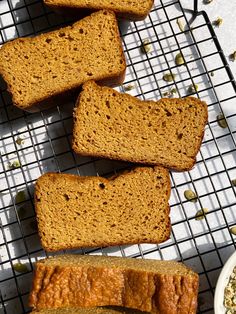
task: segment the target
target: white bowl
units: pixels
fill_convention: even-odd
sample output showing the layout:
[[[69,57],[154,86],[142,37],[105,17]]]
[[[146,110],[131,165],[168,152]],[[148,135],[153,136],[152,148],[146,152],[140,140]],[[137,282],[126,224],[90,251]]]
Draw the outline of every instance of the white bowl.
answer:
[[[234,252],[227,261],[224,266],[222,270],[218,279],[215,291],[214,300],[214,313],[217,314],[224,314],[226,313],[226,309],[224,306],[224,291],[229,281],[230,276],[233,270],[236,265],[236,252]]]

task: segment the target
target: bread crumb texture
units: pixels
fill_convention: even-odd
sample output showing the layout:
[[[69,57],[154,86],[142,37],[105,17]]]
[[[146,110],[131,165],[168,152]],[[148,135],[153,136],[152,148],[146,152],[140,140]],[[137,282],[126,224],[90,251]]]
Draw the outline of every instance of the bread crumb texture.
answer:
[[[79,0],[44,0],[45,4],[46,4],[54,8],[61,8],[61,7],[78,9],[95,10],[105,9],[114,11],[119,17],[126,18],[132,20],[141,20],[145,18],[148,14],[153,4],[154,0],[145,0],[141,1],[133,0]]]
[[[170,183],[169,174],[167,170],[161,167],[149,168],[141,167],[118,176],[107,179],[100,177],[83,177],[66,174],[48,173],[42,176],[37,180],[35,190],[35,205],[39,231],[42,244],[45,250],[50,251],[73,248],[84,247],[91,247],[117,245],[139,243],[159,243],[168,239],[170,235],[170,230],[169,209],[168,200],[170,196]]]
[[[114,13],[103,10],[95,13],[81,20],[70,26],[31,38],[20,38],[4,44],[0,50],[0,72],[7,83],[8,89],[12,94],[14,103],[21,108],[26,110],[35,105],[54,96],[62,94],[77,89],[81,84],[90,79],[99,80],[104,80],[108,83],[118,84],[122,82],[126,66],[116,18]]]
[[[72,307],[84,307],[105,306],[109,305],[116,306],[122,306],[148,312],[160,314],[195,314],[197,306],[198,282],[198,275],[183,264],[172,261],[164,261],[113,257],[103,256],[61,255],[56,257],[47,259],[37,262],[36,267],[33,284],[33,288],[30,297],[30,306],[37,309],[49,308]]]
[[[142,101],[130,95],[120,93],[108,87],[100,87],[96,83],[91,81],[84,84],[82,93],[80,94],[74,114],[73,147],[74,151],[79,154],[155,165],[159,164],[179,171],[188,170],[192,168],[196,161],[196,156],[199,151],[208,117],[207,104],[194,97],[189,97],[182,99],[162,99],[158,101]]]
[[[45,309],[31,312],[31,314],[147,314],[147,312],[142,312],[137,310],[124,308],[118,307],[113,308],[109,307],[108,308],[104,307],[88,308],[80,308],[76,307],[78,308],[65,308],[49,309]]]

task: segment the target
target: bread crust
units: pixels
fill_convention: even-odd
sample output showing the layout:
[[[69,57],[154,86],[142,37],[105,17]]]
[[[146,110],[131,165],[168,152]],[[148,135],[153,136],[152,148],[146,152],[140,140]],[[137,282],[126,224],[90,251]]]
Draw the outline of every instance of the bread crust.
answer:
[[[0,50],[0,72],[7,85],[7,91],[12,95],[13,104],[22,109],[29,112],[35,112],[49,108],[56,105],[60,105],[68,101],[73,100],[76,98],[83,82],[79,83],[77,81],[74,85],[68,83],[67,87],[59,90],[57,87],[54,91],[44,96],[38,94],[37,97],[27,102],[20,100],[20,99],[15,89],[15,86],[12,81],[12,76],[9,71],[7,62],[3,61],[3,57],[7,56],[9,51],[15,48],[19,44],[23,46],[26,43],[33,42],[33,41],[39,45],[43,44],[48,37],[58,34],[66,29],[69,33],[69,29],[78,28],[84,20],[88,21],[99,16],[99,14],[105,13],[114,20],[113,38],[117,38],[115,39],[117,46],[117,55],[119,55],[123,65],[119,62],[120,69],[115,72],[111,73],[107,70],[106,75],[104,70],[95,78],[101,85],[116,86],[122,84],[124,80],[126,69],[126,64],[124,52],[122,46],[118,27],[114,12],[104,10],[90,14],[92,15],[86,17],[82,20],[75,23],[70,27],[66,27],[30,38],[19,38],[8,42],[3,45]],[[19,57],[19,64],[22,57]],[[30,94],[30,89],[33,85],[30,85],[29,92]]]
[[[58,13],[67,15],[75,17],[82,16],[89,13],[89,12],[93,12],[101,9],[101,6],[97,6],[95,3],[92,7],[87,8],[89,7],[85,4],[83,5],[79,5],[74,3],[68,4],[68,0],[64,5],[61,1],[53,0],[44,0],[44,3]],[[143,10],[139,10],[139,12],[134,12],[131,8],[130,10],[118,9],[115,4],[112,10],[115,12],[116,16],[120,19],[124,19],[132,21],[140,21],[145,19],[149,13],[153,5],[154,1],[155,0],[146,0],[148,5],[148,7]],[[102,9],[110,10],[112,9],[105,6],[107,5],[103,5]]]
[[[90,156],[100,158],[109,158],[109,159],[125,161],[147,165],[158,165],[177,171],[187,171],[192,169],[196,162],[196,156],[199,151],[204,135],[204,128],[208,120],[208,112],[206,103],[194,97],[189,97],[185,99],[171,99],[167,98],[156,101],[142,101],[128,94],[123,94],[105,87],[98,86],[93,82],[88,81],[82,86],[82,91],[77,100],[74,112],[74,122],[72,142],[72,149],[78,154],[82,156]],[[112,150],[104,150],[96,148],[94,144],[94,149],[93,149],[83,142],[83,136],[86,136],[86,130],[81,128],[83,127],[77,128],[83,119],[84,115],[83,103],[84,95],[87,95],[86,91],[90,89],[96,91],[96,93],[104,102],[106,97],[113,95],[120,100],[121,103],[132,103],[132,106],[140,105],[146,107],[150,106],[153,107],[150,111],[150,117],[155,116],[152,112],[153,108],[158,108],[159,104],[168,103],[173,102],[174,106],[176,101],[180,103],[186,102],[193,103],[201,108],[201,124],[197,135],[199,139],[196,142],[194,150],[194,154],[191,155],[181,156],[186,157],[187,161],[179,163],[173,159],[171,163],[163,158],[157,158],[155,162],[152,161],[145,157],[144,159],[137,158],[135,150],[130,151],[127,158],[123,154],[119,152],[119,148],[118,146],[116,155]],[[132,116],[125,118],[136,120],[134,112]],[[97,108],[100,109],[100,98],[96,103]],[[103,133],[104,141],[106,141],[106,129]],[[197,125],[198,117],[196,117],[196,122],[194,126],[195,128]],[[102,122],[106,119],[100,119],[101,127],[102,128]],[[93,101],[92,100],[90,108],[92,111]],[[136,149],[139,145],[139,142],[136,143]],[[101,115],[103,118],[102,109],[101,108]],[[95,135],[92,139],[96,141]],[[185,119],[187,124],[188,119]],[[93,128],[96,128],[95,123]],[[119,123],[123,123],[119,121]]]
[[[163,273],[161,269],[167,267],[168,262],[161,262],[161,266],[158,266],[160,262],[156,260],[144,260],[144,264],[147,261],[157,265],[156,270],[151,270],[133,267],[128,263],[124,265],[130,258],[121,258],[123,266],[118,266],[119,258],[110,257],[106,257],[106,262],[99,262],[95,265],[88,263],[80,264],[79,258],[70,264],[61,264],[54,259],[54,264],[46,264],[42,261],[36,263],[33,285],[29,301],[30,306],[38,310],[46,308],[81,307],[89,308],[96,306],[121,306],[142,311],[159,314],[195,314],[197,307],[198,281],[198,275],[191,270],[182,266],[184,270],[175,272],[175,267],[180,267],[179,263],[171,262],[171,269]],[[137,260],[133,259],[131,264],[135,265]]]
[[[100,177],[81,177],[76,175],[68,174],[46,173],[39,178],[36,183],[34,200],[39,234],[43,248],[49,252],[66,249],[71,249],[81,247],[103,247],[111,245],[115,246],[127,244],[148,243],[158,243],[163,242],[169,239],[171,230],[171,226],[169,217],[170,209],[168,202],[170,195],[171,187],[169,175],[168,171],[162,167],[148,168],[140,167],[123,174],[108,179]],[[99,194],[102,202],[110,203],[109,208],[103,205],[104,212],[98,213],[103,222],[102,225],[98,222],[97,235],[93,234],[93,220],[88,226],[84,227],[86,232],[86,237],[83,236],[83,219],[91,219],[80,211],[80,207],[85,207],[84,201],[77,201],[77,205],[70,204],[70,212],[63,211],[63,216],[68,215],[67,222],[56,222],[59,216],[53,211],[48,194],[53,199],[57,199],[57,208],[63,208],[69,204],[60,196],[59,192],[49,192],[45,185],[65,186],[60,193],[65,193],[70,190],[70,186],[74,185],[73,195],[80,194],[79,185],[83,186],[84,194],[88,202],[92,202],[94,209],[90,210],[95,220],[98,219],[96,212],[101,210],[96,198]],[[154,181],[155,176],[160,176],[160,181],[166,186],[162,187],[156,187],[157,193],[153,190],[150,195],[162,197],[163,201],[158,201],[158,205],[147,205],[143,204],[143,210],[138,204],[134,205],[130,205],[125,193],[134,193],[128,199],[140,198],[138,192],[139,186],[136,191],[135,184],[140,185],[143,178],[148,185],[144,190],[153,189],[155,184],[159,185],[158,180]],[[133,235],[125,228],[131,228],[131,222],[127,224],[122,215],[129,215],[131,209],[133,216],[139,221],[133,221],[132,227],[133,229]],[[112,200],[114,189],[120,194],[119,202],[120,206],[126,205],[123,213]],[[75,229],[70,228],[70,234],[65,237],[59,238],[58,231],[60,229],[63,235],[65,232],[65,225],[73,225]],[[91,182],[96,186],[101,183],[106,187],[106,191],[94,192],[91,188]],[[150,215],[149,220],[150,228],[143,228],[140,226],[145,215]],[[122,196],[121,183],[134,185],[134,191],[131,192],[131,187],[124,188],[123,199]],[[73,216],[78,210],[80,214],[79,219],[75,224]],[[154,216],[157,221],[163,218],[162,226],[156,226],[157,222],[154,220]],[[111,223],[108,222],[110,215],[114,216]],[[75,231],[78,239],[76,242],[73,236]],[[117,213],[112,214],[110,207]],[[54,221],[54,227],[48,228]],[[140,208],[140,214],[135,208]],[[120,215],[117,221],[116,214]],[[76,232],[79,226],[81,230]],[[53,228],[58,229],[52,232]],[[109,226],[114,223],[113,227]],[[87,213],[90,209],[86,209]]]

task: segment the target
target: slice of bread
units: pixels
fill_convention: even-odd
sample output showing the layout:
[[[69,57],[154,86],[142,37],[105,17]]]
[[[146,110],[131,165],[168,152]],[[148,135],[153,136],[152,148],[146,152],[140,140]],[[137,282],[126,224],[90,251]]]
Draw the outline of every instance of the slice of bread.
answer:
[[[31,314],[145,314],[145,312],[142,312],[137,310],[122,308],[109,308],[101,307],[97,307],[95,308],[67,308],[49,309],[45,309],[31,312]]]
[[[169,208],[168,201],[170,194],[170,183],[169,174],[167,170],[161,167],[153,168],[138,168],[109,179],[98,177],[83,177],[74,175],[53,173],[48,173],[42,176],[37,180],[35,188],[35,206],[39,232],[43,248],[47,251],[53,251],[72,248],[85,247],[92,247],[118,245],[140,243],[159,243],[168,239],[170,235],[170,231]]]
[[[152,101],[142,101],[127,94],[122,94],[108,87],[100,87],[94,82],[90,81],[83,85],[83,89],[77,102],[77,107],[74,112],[73,147],[74,151],[79,154],[134,162],[153,165],[159,164],[165,167],[181,171],[188,170],[192,168],[196,161],[196,156],[199,151],[208,117],[207,104],[197,98],[189,97],[182,99],[162,99],[156,102]]]
[[[122,306],[148,312],[159,314],[196,314],[198,289],[198,275],[183,264],[172,261],[164,261],[104,256],[61,255],[56,257],[42,260],[36,263],[36,267],[35,272],[32,291],[30,295],[30,306],[36,309],[70,307],[84,307],[105,306],[109,305],[116,306]]]
[[[146,0],[142,1],[132,0],[77,0],[44,0],[45,4],[49,6],[54,9],[59,10],[64,12],[67,9],[72,9],[73,11],[80,13],[81,9],[84,10],[99,10],[103,9],[110,10],[114,11],[118,17],[127,19],[132,20],[143,20],[147,16],[150,11],[153,4],[154,0]]]
[[[12,95],[14,104],[20,108],[30,112],[46,108],[53,105],[62,103],[67,99],[71,97],[85,81],[92,79],[100,81],[105,84],[118,85],[123,82],[126,65],[118,28],[117,21],[114,13],[105,10],[94,13],[70,26],[31,38],[20,38],[9,42],[3,45],[0,50],[0,72],[8,85],[8,89]]]

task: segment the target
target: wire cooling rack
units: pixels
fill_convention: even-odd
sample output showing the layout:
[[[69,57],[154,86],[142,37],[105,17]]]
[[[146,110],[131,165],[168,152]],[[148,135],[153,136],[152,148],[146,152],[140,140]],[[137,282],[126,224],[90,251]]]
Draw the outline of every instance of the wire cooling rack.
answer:
[[[184,97],[191,94],[207,102],[209,111],[209,120],[201,150],[197,157],[197,165],[189,172],[179,173],[171,172],[172,190],[170,202],[171,208],[172,233],[171,239],[160,245],[146,244],[89,250],[75,251],[81,253],[107,254],[141,258],[172,259],[185,262],[200,274],[199,304],[198,313],[213,313],[213,298],[216,281],[223,264],[235,248],[234,237],[229,231],[236,221],[236,190],[232,183],[236,176],[236,85],[206,12],[197,12],[197,0],[193,4],[193,10],[184,11],[180,1],[158,0],[149,15],[143,22],[122,22],[120,26],[124,48],[128,66],[125,84],[118,88],[142,99],[157,99],[164,96]],[[45,256],[39,241],[33,206],[33,184],[40,175],[48,171],[57,171],[87,175],[108,175],[128,166],[124,163],[76,156],[71,149],[72,117],[73,103],[39,113],[29,114],[22,111],[13,106],[5,85],[1,81],[0,108],[0,205],[0,292],[0,313],[18,314],[29,312],[27,301],[32,279],[33,262]],[[52,12],[38,0],[1,0],[0,5],[0,44],[19,36],[29,36],[46,31],[70,21]],[[184,197],[184,192],[187,188],[197,192],[198,198],[196,203],[187,201]],[[196,220],[196,213],[201,208],[209,209],[203,220]],[[181,51],[186,64],[180,66],[175,65],[175,57]],[[226,128],[220,128],[217,117],[220,113],[224,114],[227,124]],[[174,82],[165,82],[162,76],[167,73],[175,74]],[[149,40],[151,51],[146,52],[140,48],[145,39]],[[20,262],[28,268],[19,273],[13,265]],[[26,199],[18,201],[15,197],[19,191],[25,191]]]

